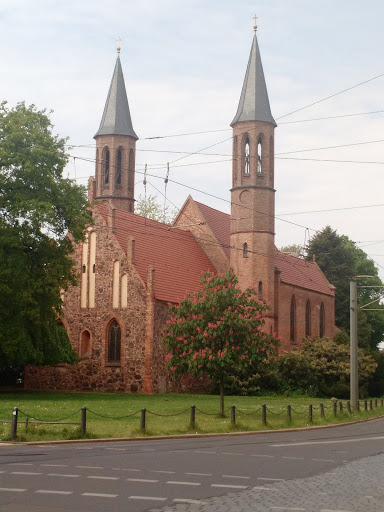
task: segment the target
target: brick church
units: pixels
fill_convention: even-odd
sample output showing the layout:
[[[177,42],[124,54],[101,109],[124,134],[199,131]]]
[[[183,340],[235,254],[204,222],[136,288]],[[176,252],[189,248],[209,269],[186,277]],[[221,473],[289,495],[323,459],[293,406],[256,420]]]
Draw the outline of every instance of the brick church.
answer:
[[[89,194],[94,224],[87,229],[85,242],[76,247],[74,255],[79,275],[78,285],[67,290],[64,296],[64,312],[60,320],[67,330],[72,346],[81,359],[78,364],[26,369],[25,385],[27,389],[139,392],[147,393],[172,391],[188,387],[188,380],[182,385],[171,382],[165,368],[165,352],[162,342],[162,334],[167,317],[168,303],[175,303],[199,288],[201,274],[206,271],[225,272],[231,265],[238,275],[240,287],[255,286],[259,297],[272,306],[266,317],[265,329],[282,337],[282,350],[292,350],[307,336],[333,336],[335,332],[334,315],[335,290],[315,263],[278,252],[275,246],[274,132],[277,126],[271,112],[257,38],[255,32],[237,112],[231,124],[233,131],[233,159],[231,193],[231,213],[227,214],[195,201],[190,195],[175,219],[173,227],[134,214],[135,157],[137,136],[133,127],[119,55],[115,67],[99,129],[96,134],[96,175],[89,180]]]

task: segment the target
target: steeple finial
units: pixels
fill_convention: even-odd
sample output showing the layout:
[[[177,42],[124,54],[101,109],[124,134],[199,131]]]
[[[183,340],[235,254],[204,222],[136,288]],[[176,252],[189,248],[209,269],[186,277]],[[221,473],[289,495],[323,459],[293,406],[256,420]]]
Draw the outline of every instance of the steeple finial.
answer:
[[[120,49],[120,44],[121,40],[120,37],[118,37],[117,42],[117,53],[119,56],[120,52],[121,48]]]
[[[254,20],[254,25],[253,29],[254,27],[254,32],[258,31],[257,30],[257,17],[255,13]]]

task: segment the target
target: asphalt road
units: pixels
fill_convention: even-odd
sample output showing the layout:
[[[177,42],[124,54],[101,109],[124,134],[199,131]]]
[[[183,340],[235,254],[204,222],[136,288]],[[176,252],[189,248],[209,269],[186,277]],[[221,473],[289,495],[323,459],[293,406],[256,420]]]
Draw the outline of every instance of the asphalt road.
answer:
[[[384,511],[384,418],[359,424],[316,430],[194,438],[58,444],[24,445],[0,444],[0,512],[108,511],[125,512],[169,510],[186,511],[250,511],[261,510],[279,512],[286,511]],[[351,498],[352,487],[357,496],[365,496],[366,502]],[[374,485],[376,491],[367,493],[364,485]],[[347,497],[340,506],[338,499],[344,492]],[[313,489],[307,497],[307,489]],[[333,484],[339,482],[337,490]]]

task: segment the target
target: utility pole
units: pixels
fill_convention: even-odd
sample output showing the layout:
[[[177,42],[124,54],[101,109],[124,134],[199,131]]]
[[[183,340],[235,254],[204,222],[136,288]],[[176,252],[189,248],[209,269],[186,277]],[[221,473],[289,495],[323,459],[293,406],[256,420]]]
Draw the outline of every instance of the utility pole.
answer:
[[[357,283],[355,279],[350,280],[350,399],[351,405],[354,410],[357,410],[359,396],[358,373],[358,350],[357,327],[357,313],[358,309],[357,298]]]

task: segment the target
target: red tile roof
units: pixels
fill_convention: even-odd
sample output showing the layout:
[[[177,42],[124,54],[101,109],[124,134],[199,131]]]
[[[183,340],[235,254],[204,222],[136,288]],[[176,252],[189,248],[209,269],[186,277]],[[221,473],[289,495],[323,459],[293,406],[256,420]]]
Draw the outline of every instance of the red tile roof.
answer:
[[[283,254],[276,249],[275,254],[274,264],[281,272],[281,281],[285,283],[312,290],[329,295],[334,295],[327,280],[317,264],[296,257]],[[229,260],[230,242],[230,215],[209,207],[201,203],[194,201],[223,249]]]
[[[115,237],[121,248],[126,254],[128,237],[132,236],[135,240],[134,266],[142,279],[146,284],[148,268],[152,266],[155,270],[154,285],[155,298],[162,301],[177,302],[198,289],[200,285],[201,274],[206,271],[216,272],[214,268],[190,232],[178,229],[171,229],[166,225],[126,211],[115,209]],[[106,221],[110,212],[107,205],[99,204],[94,208]]]

